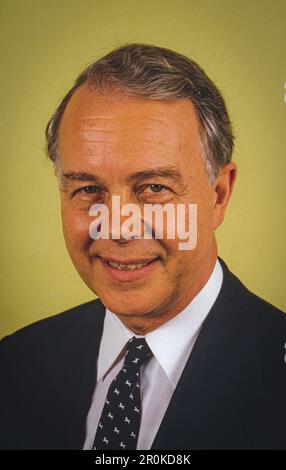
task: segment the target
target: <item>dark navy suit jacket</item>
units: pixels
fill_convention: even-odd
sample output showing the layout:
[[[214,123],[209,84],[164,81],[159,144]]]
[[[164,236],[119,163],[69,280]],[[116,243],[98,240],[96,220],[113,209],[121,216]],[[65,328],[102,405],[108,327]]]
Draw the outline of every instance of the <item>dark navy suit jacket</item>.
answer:
[[[248,290],[229,270],[220,258],[224,273],[223,285],[215,303],[205,321],[178,383],[153,443],[151,449],[286,449],[286,348],[286,315]],[[0,378],[1,382],[0,413],[0,449],[82,449],[85,438],[85,425],[95,385],[97,356],[102,333],[105,309],[100,300],[96,299],[28,326],[5,338],[0,343]]]

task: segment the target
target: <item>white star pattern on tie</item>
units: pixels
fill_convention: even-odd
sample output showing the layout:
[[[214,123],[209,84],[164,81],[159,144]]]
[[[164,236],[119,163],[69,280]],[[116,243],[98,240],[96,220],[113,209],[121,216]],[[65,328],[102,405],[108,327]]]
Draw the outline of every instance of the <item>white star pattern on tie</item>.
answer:
[[[127,342],[127,349],[123,366],[115,378],[110,385],[105,401],[96,433],[93,446],[93,450],[114,450],[119,449],[127,450],[136,449],[140,424],[141,414],[140,379],[140,367],[152,354],[146,341],[145,338],[133,338]]]

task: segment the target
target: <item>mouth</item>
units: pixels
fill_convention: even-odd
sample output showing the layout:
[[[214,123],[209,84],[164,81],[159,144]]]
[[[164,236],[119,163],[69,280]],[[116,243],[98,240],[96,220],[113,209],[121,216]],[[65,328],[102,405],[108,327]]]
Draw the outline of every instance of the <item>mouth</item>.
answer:
[[[150,273],[153,269],[159,262],[159,257],[150,259],[133,259],[117,260],[109,258],[105,258],[99,257],[99,262],[100,260],[102,266],[111,278],[122,281],[133,281],[144,277]]]
[[[155,260],[154,258],[150,259],[140,259],[142,260],[136,259],[129,259],[122,261],[118,261],[111,259],[106,259],[102,258],[108,265],[116,269],[121,270],[125,270],[134,271],[132,270],[140,269],[148,265],[154,261]]]

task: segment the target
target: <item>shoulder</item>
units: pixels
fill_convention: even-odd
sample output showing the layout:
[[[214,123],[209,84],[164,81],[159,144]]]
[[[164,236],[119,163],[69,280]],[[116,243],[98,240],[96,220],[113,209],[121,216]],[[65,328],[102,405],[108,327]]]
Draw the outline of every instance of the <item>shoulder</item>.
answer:
[[[94,379],[86,376],[89,364],[93,364],[93,357],[96,353],[101,333],[105,309],[99,299],[97,299],[77,306],[24,327],[14,333],[3,338],[0,342],[0,374],[1,378],[0,397],[0,447],[10,449],[18,446],[17,442],[23,442],[22,433],[24,428],[27,435],[27,442],[37,441],[33,428],[35,421],[39,426],[39,420],[46,411],[52,416],[58,426],[63,418],[59,407],[63,407],[63,414],[66,407],[65,400],[69,393],[74,397],[81,383],[87,384]],[[43,419],[43,429],[47,420]]]
[[[223,268],[223,284],[219,298],[220,326],[224,328],[234,347],[239,350],[241,355],[250,366],[251,362],[250,357],[255,358],[254,364],[259,365],[263,371],[265,381],[270,380],[275,376],[277,380],[283,380],[286,392],[286,314],[281,310],[256,294],[251,291],[231,272],[224,262],[220,258],[220,262]]]
[[[245,364],[248,364],[249,368],[253,367],[253,373],[260,372],[262,380],[271,397],[276,396],[279,402],[278,396],[286,393],[286,314],[281,310],[248,289],[228,268],[225,263],[220,261],[222,265],[224,274],[223,291],[222,297],[224,301],[224,305],[228,312],[223,315],[223,319],[228,322],[228,329],[232,334],[232,343],[240,352],[240,356],[245,358]],[[281,395],[280,402],[283,400]]]
[[[270,374],[276,372],[276,376],[282,373],[286,388],[286,314],[281,310],[247,289],[245,296],[245,316],[252,316],[252,321],[254,328],[250,331],[256,331],[257,348],[262,365],[263,370],[269,370]]]
[[[18,358],[23,355],[26,357],[33,356],[37,350],[37,354],[42,353],[46,350],[50,351],[53,346],[57,346],[63,339],[71,331],[79,324],[91,321],[96,311],[103,311],[103,307],[99,299],[95,299],[71,308],[51,316],[37,321],[24,327],[1,339],[0,344],[0,360],[4,360],[13,355]]]
[[[261,332],[266,329],[270,332],[274,330],[285,332],[286,324],[286,314],[281,310],[269,302],[248,289],[238,277],[230,271],[225,262],[220,257],[219,260],[223,270],[223,281],[224,299],[229,306],[231,305],[233,310],[244,320],[252,321],[256,323]]]
[[[257,295],[247,289],[247,303],[250,309],[256,312],[259,330],[262,334],[264,332],[269,335],[272,331],[283,333],[285,334],[286,330],[286,314],[281,310]]]
[[[248,357],[249,362],[257,365],[252,371],[259,379],[260,387],[260,393],[263,397],[263,404],[259,415],[272,431],[268,436],[266,445],[275,448],[285,448],[286,443],[285,438],[284,428],[286,416],[286,403],[285,399],[286,393],[286,314],[268,302],[253,293],[248,291],[247,296],[248,314],[253,313],[253,326],[255,327],[250,329],[251,334],[248,333],[248,341],[253,343],[253,347],[257,361],[252,363],[251,358]]]
[[[239,301],[241,300],[241,305],[244,309],[242,314],[247,315],[251,314],[253,318],[257,323],[258,328],[261,333],[267,330],[269,335],[272,331],[285,332],[286,324],[286,313],[269,302],[256,294],[250,290],[244,285],[240,283],[241,287],[240,291],[241,295],[241,299],[237,300]]]
[[[247,299],[247,303],[249,310],[254,312],[256,315],[257,328],[260,344],[265,346],[270,345],[275,349],[279,348],[281,356],[282,349],[283,351],[286,346],[286,314],[281,310],[257,295],[250,291],[248,291]]]
[[[284,384],[284,390],[286,393],[286,314],[281,310],[248,290],[247,299],[248,312],[253,312],[254,316],[254,322],[257,333],[257,348],[261,363],[261,367],[265,374],[265,380],[270,382],[270,378],[276,377],[276,381],[275,385],[281,389],[282,383]]]

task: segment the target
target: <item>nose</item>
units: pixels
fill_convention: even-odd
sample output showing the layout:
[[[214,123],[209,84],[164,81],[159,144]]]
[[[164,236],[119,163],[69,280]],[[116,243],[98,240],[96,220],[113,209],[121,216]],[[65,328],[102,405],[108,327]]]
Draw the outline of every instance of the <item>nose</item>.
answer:
[[[110,239],[120,243],[125,243],[131,240],[141,238],[143,232],[144,218],[144,214],[141,213],[141,209],[139,205],[132,201],[132,202],[125,197],[122,199],[121,195],[113,194],[108,201],[108,204],[95,204],[90,210],[89,215],[97,216],[90,225],[89,233],[91,238],[95,239],[99,238]]]
[[[139,205],[129,200],[125,197],[123,198],[119,195],[113,195],[112,198],[109,211],[109,238],[113,240],[117,241],[121,243],[127,242],[131,240],[141,238],[142,218],[141,210]]]

